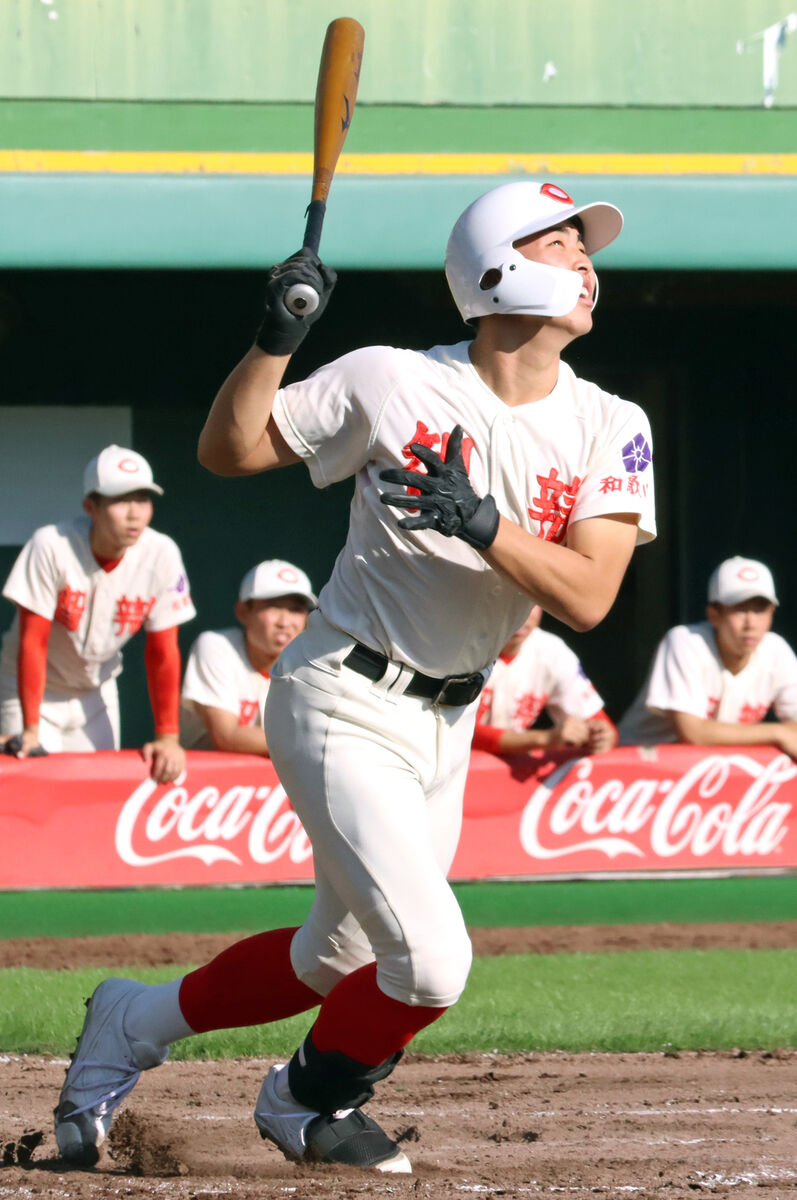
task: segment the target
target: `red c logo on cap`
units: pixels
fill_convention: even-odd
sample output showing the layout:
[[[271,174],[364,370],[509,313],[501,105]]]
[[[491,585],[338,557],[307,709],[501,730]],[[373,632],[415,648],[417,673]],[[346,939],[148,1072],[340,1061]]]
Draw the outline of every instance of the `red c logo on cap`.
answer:
[[[127,473],[136,473],[139,469],[139,464],[134,460],[130,458],[124,458],[119,460],[117,464],[118,469]]]
[[[554,184],[548,183],[544,183],[540,189],[541,193],[555,200],[566,204],[573,205],[574,201],[563,189]]]
[[[752,582],[759,578],[759,573],[755,568],[749,567],[745,567],[739,570],[738,575],[739,579]]]
[[[289,568],[281,568],[277,573],[277,577],[283,581],[292,583],[298,581],[298,574],[293,570]]]

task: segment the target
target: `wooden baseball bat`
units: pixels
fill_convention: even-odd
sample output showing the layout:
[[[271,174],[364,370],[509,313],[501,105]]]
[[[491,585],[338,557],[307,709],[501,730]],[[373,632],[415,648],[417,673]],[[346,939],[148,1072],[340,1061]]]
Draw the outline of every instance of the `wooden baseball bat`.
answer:
[[[311,198],[306,215],[306,224],[303,246],[318,254],[327,200],[338,159],[350,126],[356,99],[365,36],[363,27],[355,19],[343,17],[332,21],[327,29],[320,62],[315,99],[314,162]],[[287,291],[285,304],[295,315],[307,315],[318,306],[318,294],[307,284],[296,284]]]

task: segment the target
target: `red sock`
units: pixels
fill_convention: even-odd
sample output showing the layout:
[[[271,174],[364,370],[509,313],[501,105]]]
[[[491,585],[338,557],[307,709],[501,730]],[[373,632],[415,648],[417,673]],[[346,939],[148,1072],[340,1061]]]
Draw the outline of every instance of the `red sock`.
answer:
[[[312,1043],[321,1052],[334,1050],[343,1053],[358,1062],[370,1066],[378,1065],[404,1047],[416,1033],[440,1017],[447,1008],[410,1005],[391,998],[381,991],[376,982],[376,964],[370,964],[355,971],[337,983],[322,1002],[320,1013],[312,1029]]]
[[[297,929],[291,928],[264,932],[235,943],[204,966],[186,975],[180,987],[179,1004],[184,1018],[195,1032],[263,1024],[304,1012],[320,1003],[322,997],[297,978],[290,961],[290,944]]]

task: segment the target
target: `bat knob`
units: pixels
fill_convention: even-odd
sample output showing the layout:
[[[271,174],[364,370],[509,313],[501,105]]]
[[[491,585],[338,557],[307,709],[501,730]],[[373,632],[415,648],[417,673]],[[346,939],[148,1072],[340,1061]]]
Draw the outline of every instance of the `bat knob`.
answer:
[[[308,284],[298,283],[291,286],[286,293],[284,303],[288,310],[296,316],[307,316],[317,309],[319,302],[318,293]]]

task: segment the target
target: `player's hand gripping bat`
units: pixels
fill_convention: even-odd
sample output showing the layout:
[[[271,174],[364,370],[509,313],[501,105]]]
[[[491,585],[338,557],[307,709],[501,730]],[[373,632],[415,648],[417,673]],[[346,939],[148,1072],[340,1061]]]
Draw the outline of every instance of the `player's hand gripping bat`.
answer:
[[[315,99],[314,164],[311,198],[308,208],[303,247],[314,254],[318,252],[327,199],[337,162],[351,122],[356,98],[365,36],[363,28],[355,19],[342,17],[332,21],[327,29],[320,62]],[[318,292],[307,283],[296,283],[286,292],[285,305],[296,316],[305,316],[315,311],[319,302]]]

